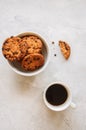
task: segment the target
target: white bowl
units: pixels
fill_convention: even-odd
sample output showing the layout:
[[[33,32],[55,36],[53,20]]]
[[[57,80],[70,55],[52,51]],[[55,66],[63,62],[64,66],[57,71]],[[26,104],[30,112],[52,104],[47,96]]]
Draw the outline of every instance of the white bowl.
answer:
[[[18,35],[17,36],[21,37],[33,35],[38,37],[42,40],[43,44],[42,54],[44,55],[45,62],[43,66],[36,70],[32,71],[27,71],[23,70],[19,62],[15,61],[16,62],[12,62],[8,61],[9,65],[11,66],[12,70],[18,74],[25,76],[33,76],[38,74],[44,70],[48,64],[50,55],[48,43],[46,43],[46,41],[39,35],[35,33],[31,32],[25,32],[27,33],[22,33]]]

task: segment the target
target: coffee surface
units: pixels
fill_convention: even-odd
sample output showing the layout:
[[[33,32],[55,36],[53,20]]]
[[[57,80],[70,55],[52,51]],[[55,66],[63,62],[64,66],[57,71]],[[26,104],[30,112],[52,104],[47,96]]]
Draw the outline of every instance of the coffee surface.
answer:
[[[65,87],[60,84],[54,84],[52,85],[47,89],[46,94],[46,98],[49,103],[53,105],[61,105],[62,104],[67,100],[68,94],[65,88],[63,88]]]

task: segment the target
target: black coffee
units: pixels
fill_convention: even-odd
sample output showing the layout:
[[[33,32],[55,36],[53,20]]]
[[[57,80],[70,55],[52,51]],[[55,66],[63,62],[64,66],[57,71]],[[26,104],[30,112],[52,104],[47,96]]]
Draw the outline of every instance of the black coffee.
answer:
[[[46,98],[49,103],[53,105],[59,105],[63,104],[66,100],[68,96],[68,94],[65,88],[63,88],[65,87],[60,84],[54,84],[52,85],[47,89],[46,94]]]

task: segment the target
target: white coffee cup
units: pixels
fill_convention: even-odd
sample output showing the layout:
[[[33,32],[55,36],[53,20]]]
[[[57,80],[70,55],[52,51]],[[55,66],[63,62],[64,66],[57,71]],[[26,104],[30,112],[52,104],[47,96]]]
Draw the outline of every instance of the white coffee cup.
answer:
[[[61,111],[64,110],[70,106],[72,107],[75,108],[75,104],[72,102],[72,95],[70,89],[66,86],[60,83],[53,83],[49,85],[48,86],[47,88],[46,87],[43,94],[43,99],[44,99],[44,102],[45,104],[50,109],[54,111]],[[58,89],[58,85],[60,85],[61,89],[64,89],[65,91],[63,91],[67,93],[67,96],[64,102],[58,105],[56,105],[54,104],[54,105],[50,103],[46,96],[48,92],[49,93],[49,91],[51,87],[53,88],[53,87],[55,88],[54,86],[57,86],[57,89]],[[64,94],[63,95],[61,94],[61,95],[59,95],[60,97],[63,96]],[[51,95],[50,94],[47,95],[52,96],[52,94]],[[52,98],[52,97],[49,97]],[[64,99],[63,97],[61,99],[63,98]],[[51,91],[52,92],[52,90]],[[53,94],[54,95],[54,94]],[[58,96],[58,95],[57,96]],[[54,100],[54,99],[53,99]],[[58,99],[57,99],[58,100]],[[57,102],[58,102],[58,101]]]

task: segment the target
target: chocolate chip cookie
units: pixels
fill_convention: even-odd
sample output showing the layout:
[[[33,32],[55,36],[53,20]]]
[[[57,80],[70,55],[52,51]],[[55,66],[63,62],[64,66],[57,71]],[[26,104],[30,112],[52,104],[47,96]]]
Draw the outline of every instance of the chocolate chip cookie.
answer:
[[[28,45],[28,52],[27,50],[28,54],[37,53],[41,53],[42,49],[42,42],[38,37],[34,36],[28,36],[27,38],[27,36],[23,38],[22,41],[26,42]]]
[[[35,54],[30,54],[24,57],[24,59],[22,61],[22,65],[23,69],[31,71],[35,70],[42,66],[44,63],[44,56],[42,54],[34,53]]]
[[[69,44],[63,41],[59,41],[59,43],[60,49],[62,53],[66,60],[67,59],[68,59],[70,55],[71,51],[71,49],[69,45],[67,45]]]
[[[11,37],[7,39],[4,43],[2,47],[2,51],[5,58],[11,61],[20,60],[21,56],[21,52],[19,42],[20,44],[21,38],[17,37]]]

